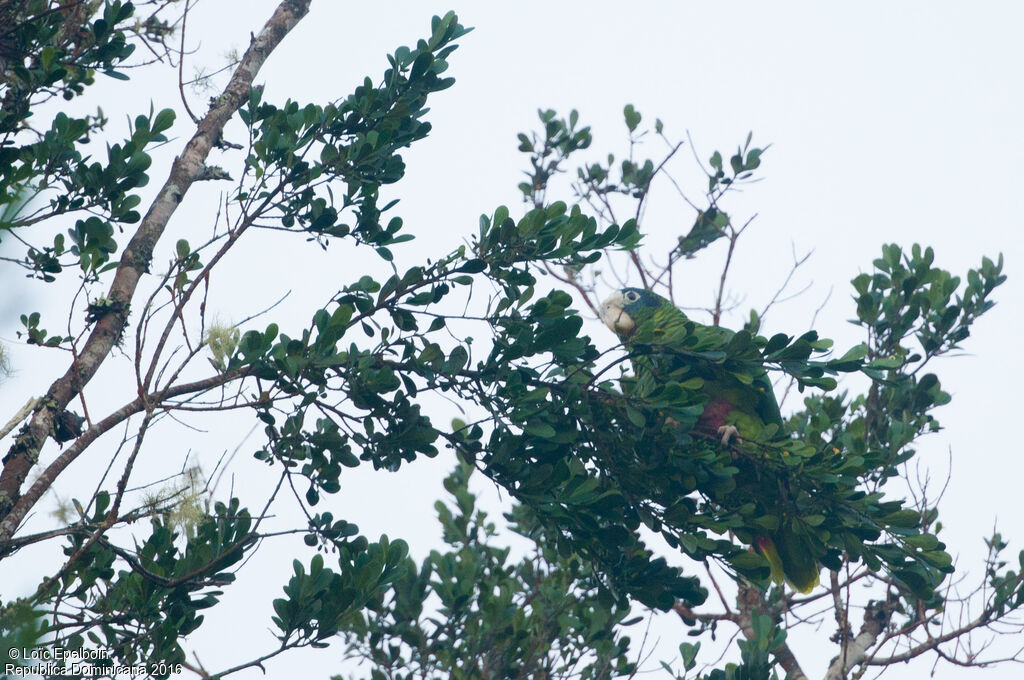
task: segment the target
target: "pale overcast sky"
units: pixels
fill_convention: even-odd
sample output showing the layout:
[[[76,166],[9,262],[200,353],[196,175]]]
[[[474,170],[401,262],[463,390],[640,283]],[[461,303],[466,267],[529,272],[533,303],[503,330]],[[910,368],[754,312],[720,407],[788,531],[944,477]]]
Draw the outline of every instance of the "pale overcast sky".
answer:
[[[772,311],[766,331],[803,331],[832,286],[835,290],[814,326],[842,347],[856,343],[849,279],[868,268],[884,243],[932,245],[938,264],[958,274],[1004,252],[1009,280],[994,294],[998,305],[978,323],[963,356],[934,366],[954,402],[936,413],[945,430],[921,443],[922,456],[942,476],[951,451],[952,480],[942,505],[945,540],[967,570],[978,575],[985,537],[997,521],[1014,554],[1024,545],[1019,439],[1013,431],[1024,373],[1018,359],[1022,284],[1022,205],[1024,2],[781,3],[598,2],[432,3],[417,1],[360,3],[314,0],[312,10],[259,73],[267,101],[328,102],[346,94],[367,74],[377,79],[387,65],[385,54],[428,33],[430,16],[455,8],[463,24],[475,27],[448,61],[457,85],[431,99],[432,134],[406,153],[407,176],[394,190],[409,232],[420,237],[409,256],[443,253],[475,232],[478,216],[503,203],[518,211],[523,155],[516,151],[516,132],[535,129],[537,108],[578,109],[583,122],[593,126],[595,151],[623,151],[622,106],[628,102],[679,140],[689,132],[701,157],[731,150],[753,130],[755,144],[769,144],[759,182],[732,203],[737,214],[760,215],[736,255],[730,290],[742,303],[727,324],[738,325],[747,309],[764,305],[786,275],[793,252],[815,251],[792,285],[814,284],[806,294]],[[342,478],[343,488],[323,507],[358,524],[365,534],[407,538],[419,560],[439,541],[432,506],[451,461],[443,455],[391,475],[361,469]],[[240,319],[293,290],[288,307],[273,318],[301,321],[364,262],[295,245],[274,254],[292,264],[285,275],[266,256],[274,241],[268,236],[231,263],[238,284],[224,283],[210,304],[228,319]],[[210,671],[244,659],[238,650],[271,649],[270,604],[291,571],[290,558],[274,546],[263,550],[196,637],[195,646]],[[220,67],[230,49],[242,51],[277,3],[270,0],[203,0],[190,16],[187,45],[198,48],[185,67]],[[664,185],[654,197],[646,222],[652,244],[667,243],[690,227],[693,217]],[[682,275],[676,297],[684,306],[708,306],[723,253],[714,247]],[[194,192],[171,224],[167,250],[181,234],[206,232],[218,186],[207,183]],[[271,677],[298,672],[309,678],[339,672],[340,648],[299,653],[267,665]],[[894,671],[886,677],[1009,680],[1024,673],[1019,666],[983,671],[939,665],[932,676],[931,660]],[[20,370],[0,396],[4,414],[17,409],[28,393],[43,393],[55,368]],[[250,428],[246,419],[233,431],[218,430],[188,441],[210,466],[220,451],[235,446]],[[180,107],[171,73],[166,80],[137,81],[138,106]],[[254,434],[235,462],[236,488],[257,489],[271,481],[248,456],[261,440]],[[660,628],[668,659],[684,633],[671,619]],[[181,115],[165,160],[177,153],[188,134]],[[17,315],[6,312],[0,337],[13,341]],[[804,660],[809,676],[820,676],[829,658]],[[126,93],[104,106],[120,116]],[[586,332],[611,344],[596,322]],[[194,110],[204,109],[204,95],[190,95]],[[493,489],[481,487],[492,506],[499,507]],[[26,590],[36,582],[24,572],[19,578]],[[826,640],[832,629],[828,621],[817,634]],[[21,349],[11,342],[16,365]]]

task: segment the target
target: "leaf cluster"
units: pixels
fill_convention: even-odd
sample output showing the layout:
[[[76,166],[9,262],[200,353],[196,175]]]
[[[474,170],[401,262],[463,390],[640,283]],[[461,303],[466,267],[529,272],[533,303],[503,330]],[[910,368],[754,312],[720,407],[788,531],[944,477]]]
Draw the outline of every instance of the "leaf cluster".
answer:
[[[369,662],[369,678],[597,678],[630,675],[636,668],[628,659],[629,639],[618,635],[617,627],[628,624],[629,607],[620,607],[601,595],[598,583],[578,557],[564,558],[541,542],[524,560],[510,560],[510,548],[496,546],[496,528],[476,506],[476,498],[467,487],[473,467],[463,461],[445,481],[452,502],[435,504],[448,550],[433,550],[418,569],[410,559],[388,593],[345,633],[350,656]],[[525,531],[530,520],[521,507],[516,513],[518,531]]]

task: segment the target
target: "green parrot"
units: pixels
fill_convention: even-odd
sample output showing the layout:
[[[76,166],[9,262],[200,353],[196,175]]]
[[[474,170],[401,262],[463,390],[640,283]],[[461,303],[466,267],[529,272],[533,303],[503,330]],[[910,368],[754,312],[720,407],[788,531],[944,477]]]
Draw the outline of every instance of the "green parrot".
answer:
[[[690,342],[686,348],[691,353],[700,349],[700,335],[714,345],[711,349],[719,349],[736,334],[727,329],[695,324],[668,300],[650,291],[634,288],[625,288],[614,293],[601,304],[602,321],[629,347],[640,329],[643,343],[665,347],[667,351],[633,357],[633,363],[638,387],[643,394],[665,380],[668,375],[687,364],[690,369],[689,377],[699,378],[703,383],[699,391],[708,398],[697,422],[696,430],[720,435],[725,446],[741,432],[762,435],[767,428],[773,436],[783,432],[783,423],[778,403],[766,371],[759,366],[742,374],[730,372],[717,365],[695,361],[680,353],[685,339],[697,336],[697,346]]]
[[[680,376],[680,369],[686,368],[683,378],[707,398],[696,422],[694,431],[718,434],[724,447],[739,440],[739,435],[771,439],[784,436],[784,425],[776,397],[766,371],[759,365],[740,371],[731,371],[714,362],[700,361],[695,357],[706,343],[709,350],[719,350],[736,335],[727,329],[696,324],[668,300],[650,291],[636,288],[624,288],[610,295],[601,305],[600,314],[605,323],[631,351],[634,343],[648,346],[647,350],[632,357],[637,393],[648,394],[670,375]],[[803,541],[796,535],[792,521],[785,523],[776,531],[757,535],[753,543],[769,563],[773,580],[778,584],[785,580],[796,590],[806,594],[819,584],[819,566]]]

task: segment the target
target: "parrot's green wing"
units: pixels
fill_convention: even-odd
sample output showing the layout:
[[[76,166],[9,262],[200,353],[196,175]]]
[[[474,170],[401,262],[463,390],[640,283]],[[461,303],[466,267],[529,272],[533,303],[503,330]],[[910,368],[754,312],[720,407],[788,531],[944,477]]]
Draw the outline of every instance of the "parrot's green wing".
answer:
[[[741,435],[756,439],[767,439],[779,436],[783,430],[783,422],[772,385],[763,367],[756,363],[731,361],[725,364],[701,357],[720,353],[737,335],[728,329],[698,324],[690,320],[668,300],[645,291],[639,302],[624,307],[634,325],[626,341],[632,348],[643,344],[648,351],[632,358],[638,393],[647,394],[670,379],[696,386],[706,400],[698,426],[713,433],[727,425],[735,426]],[[773,426],[766,434],[765,427]]]

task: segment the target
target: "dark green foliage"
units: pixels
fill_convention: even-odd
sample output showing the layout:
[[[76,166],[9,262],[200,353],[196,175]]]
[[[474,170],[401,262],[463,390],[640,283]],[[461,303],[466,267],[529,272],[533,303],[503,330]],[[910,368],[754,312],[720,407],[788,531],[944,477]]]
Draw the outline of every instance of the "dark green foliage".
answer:
[[[213,515],[201,518],[187,536],[180,536],[165,517],[153,517],[150,536],[132,551],[117,547],[106,539],[92,540],[89,534],[109,518],[110,496],[103,491],[97,496],[94,511],[76,526],[63,553],[74,557],[57,580],[46,579],[34,599],[57,596],[96,616],[94,632],[91,626],[73,627],[69,632],[43,618],[39,638],[58,632],[66,649],[80,649],[87,642],[110,649],[110,660],[126,664],[150,663],[179,663],[185,658],[180,639],[197,629],[203,621],[202,610],[219,603],[220,587],[235,581],[231,567],[239,562],[255,541],[248,512],[239,508],[236,500],[229,506],[218,504]],[[29,605],[24,601],[10,604],[5,617],[14,616]],[[126,568],[114,569],[118,558]],[[3,621],[5,628],[14,622]]]
[[[436,504],[448,551],[433,551],[418,569],[413,560],[405,560],[387,596],[371,606],[367,617],[355,619],[345,634],[350,656],[370,663],[366,677],[402,679],[427,678],[607,678],[631,675],[636,666],[628,658],[629,639],[620,636],[617,630],[625,624],[630,610],[603,596],[599,580],[595,579],[587,562],[574,555],[561,555],[540,536],[536,549],[520,561],[509,560],[510,548],[495,546],[496,530],[467,487],[473,467],[462,462],[444,482],[453,502]],[[523,507],[514,514],[519,532],[529,534],[532,520]]]
[[[0,609],[0,651],[4,659],[10,660],[16,658],[11,652],[12,649],[22,650],[35,648],[40,642],[46,629],[45,618],[45,612],[34,609],[24,601],[18,600],[4,604]]]
[[[442,77],[448,66],[446,59],[457,46],[452,42],[469,31],[450,14],[434,22],[430,39],[419,41],[414,49],[402,47],[388,57],[391,67],[384,73],[382,85],[375,86],[369,76],[349,97],[326,106],[305,105],[289,101],[281,108],[262,101],[262,89],[253,88],[248,105],[239,112],[242,119],[251,129],[252,143],[245,174],[253,181],[236,199],[246,205],[269,204],[285,228],[297,227],[319,240],[352,234],[360,243],[374,246],[381,258],[392,259],[388,247],[412,238],[398,233],[402,226],[401,218],[392,218],[385,227],[381,222],[382,214],[395,203],[379,208],[377,202],[380,185],[397,182],[404,175],[405,165],[398,151],[429,134],[430,123],[423,121],[428,95],[450,87],[455,79]],[[341,222],[343,211],[352,209],[354,222]],[[324,186],[335,181],[340,191],[322,192]]]
[[[323,641],[348,628],[360,619],[360,612],[375,600],[379,599],[384,588],[399,578],[407,563],[407,547],[403,540],[389,542],[385,535],[378,543],[371,543],[361,536],[349,542],[335,542],[339,555],[339,568],[337,572],[325,567],[323,556],[319,553],[312,558],[308,574],[298,560],[294,561],[294,574],[284,589],[286,598],[274,600],[274,622],[283,645],[302,645],[325,646]]]
[[[0,134],[15,131],[32,113],[32,106],[42,99],[58,95],[69,101],[94,82],[94,73],[98,70],[111,77],[128,79],[117,67],[135,51],[135,45],[129,43],[125,34],[125,23],[133,16],[135,9],[132,3],[116,0],[100,3],[101,12],[92,22],[73,23],[76,10],[73,6],[69,8],[72,20],[62,11],[53,11],[47,0],[15,0],[0,6],[0,25],[4,26],[3,43],[5,57],[10,60],[10,76],[5,73],[6,87],[0,121]],[[27,178],[32,172],[19,171],[5,176]]]
[[[51,282],[73,261],[91,278],[101,271],[117,248],[113,227],[138,222],[140,197],[131,191],[148,183],[147,171],[151,161],[146,149],[167,140],[164,134],[175,121],[171,109],[135,117],[128,140],[107,146],[105,162],[95,161],[81,151],[92,135],[103,129],[107,121],[100,110],[97,115],[73,118],[60,111],[49,124],[32,118],[37,106],[55,95],[69,100],[83,93],[98,71],[121,80],[128,77],[118,68],[136,49],[130,38],[135,10],[133,3],[116,0],[99,3],[100,13],[90,20],[88,7],[82,2],[57,10],[41,0],[24,0],[6,3],[0,10],[0,22],[3,26],[3,108],[0,114],[0,131],[8,136],[0,149],[0,207],[16,207],[5,211],[0,222],[0,239],[7,230],[18,230],[19,235],[34,224],[60,215],[91,215],[77,220],[68,233],[73,245],[66,247],[64,234],[57,234],[51,244],[28,245],[22,264],[35,277]],[[28,130],[35,130],[34,141],[21,141]]]

